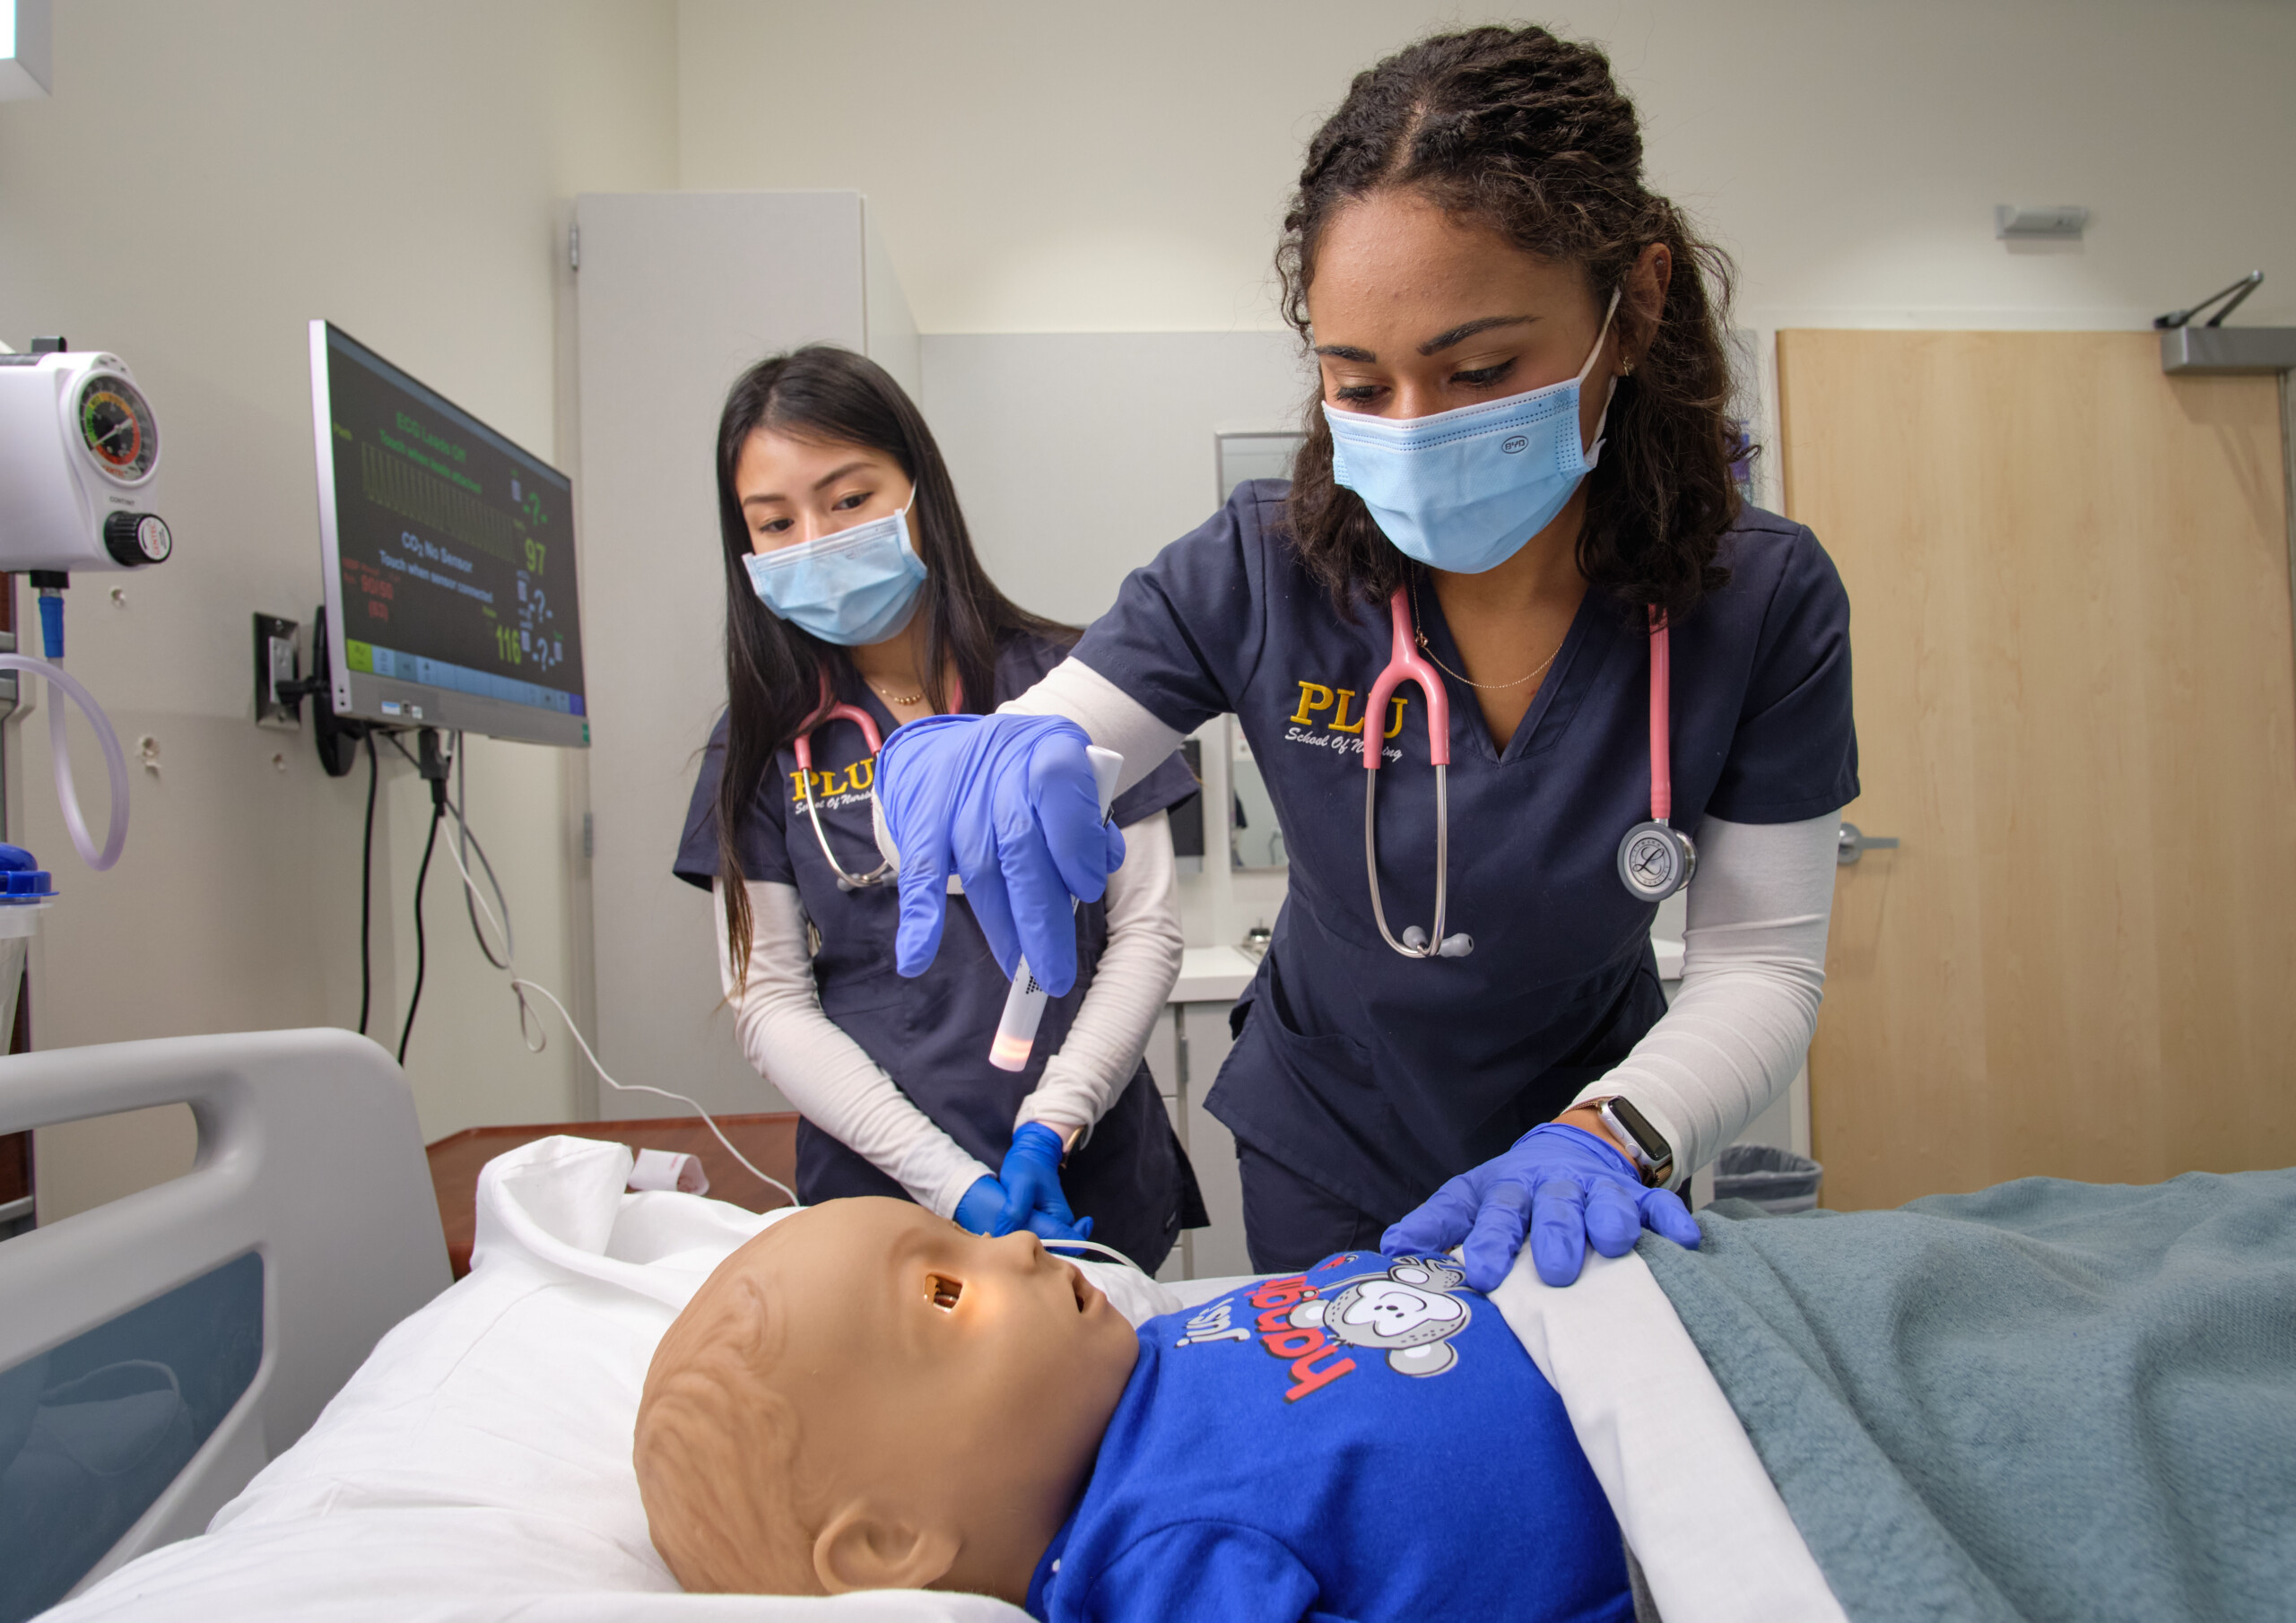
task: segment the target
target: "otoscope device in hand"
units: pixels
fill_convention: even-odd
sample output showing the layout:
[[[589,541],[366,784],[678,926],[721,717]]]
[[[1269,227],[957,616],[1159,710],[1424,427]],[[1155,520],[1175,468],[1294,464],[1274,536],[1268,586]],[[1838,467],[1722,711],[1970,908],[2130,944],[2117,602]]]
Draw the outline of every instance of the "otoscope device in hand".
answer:
[[[1026,1068],[1048,997],[1022,957],[1018,963],[989,1056],[992,1066],[1013,1073]],[[1104,821],[1109,816],[1124,759],[1120,753],[1089,745],[1086,751],[1095,779],[1100,814]]]

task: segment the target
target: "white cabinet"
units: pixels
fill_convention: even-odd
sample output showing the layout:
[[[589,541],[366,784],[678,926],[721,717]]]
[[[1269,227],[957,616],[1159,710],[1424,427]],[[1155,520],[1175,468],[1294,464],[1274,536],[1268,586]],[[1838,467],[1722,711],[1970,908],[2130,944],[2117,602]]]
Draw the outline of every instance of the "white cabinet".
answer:
[[[1165,1280],[1225,1277],[1251,1271],[1245,1245],[1240,1187],[1232,1134],[1202,1106],[1231,1048],[1230,1011],[1257,970],[1257,961],[1232,947],[1189,948],[1164,1015],[1152,1031],[1144,1055],[1193,1167],[1211,1221],[1208,1228],[1187,1231],[1158,1275]]]
[[[736,1053],[720,992],[709,898],[670,874],[700,754],[726,697],[722,647],[725,579],[714,478],[716,422],[729,384],[753,361],[808,342],[827,341],[867,352],[915,395],[918,389],[918,335],[857,192],[590,195],[577,200],[579,263],[576,282],[580,515],[592,739],[589,769],[597,1046],[604,1067],[624,1081],[653,1083],[731,1112],[785,1107]],[[670,1101],[609,1092],[598,1103],[605,1117],[674,1114]]]

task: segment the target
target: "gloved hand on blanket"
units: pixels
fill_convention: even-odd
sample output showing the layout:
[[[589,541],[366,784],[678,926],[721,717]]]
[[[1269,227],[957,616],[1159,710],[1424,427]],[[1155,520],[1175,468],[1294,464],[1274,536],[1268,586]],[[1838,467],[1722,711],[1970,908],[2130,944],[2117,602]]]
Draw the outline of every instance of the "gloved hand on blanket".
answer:
[[[1463,1243],[1466,1282],[1474,1291],[1490,1292],[1507,1277],[1528,1228],[1534,1262],[1540,1278],[1550,1286],[1569,1286],[1579,1276],[1587,1243],[1606,1257],[1631,1251],[1644,1226],[1689,1249],[1700,1245],[1700,1230],[1679,1197],[1668,1190],[1644,1188],[1626,1156],[1589,1132],[1550,1122],[1529,1131],[1506,1152],[1451,1179],[1414,1211],[1387,1229],[1379,1245],[1385,1254],[1436,1254]]]

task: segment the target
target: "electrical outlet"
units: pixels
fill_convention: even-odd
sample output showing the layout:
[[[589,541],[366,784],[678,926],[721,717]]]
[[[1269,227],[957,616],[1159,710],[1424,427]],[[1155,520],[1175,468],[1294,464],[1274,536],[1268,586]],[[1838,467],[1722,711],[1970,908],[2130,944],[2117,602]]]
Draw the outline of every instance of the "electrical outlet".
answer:
[[[300,676],[299,621],[258,612],[253,614],[254,647],[255,714],[257,724],[284,730],[300,730],[300,699],[283,699],[277,691],[280,684],[295,681]]]

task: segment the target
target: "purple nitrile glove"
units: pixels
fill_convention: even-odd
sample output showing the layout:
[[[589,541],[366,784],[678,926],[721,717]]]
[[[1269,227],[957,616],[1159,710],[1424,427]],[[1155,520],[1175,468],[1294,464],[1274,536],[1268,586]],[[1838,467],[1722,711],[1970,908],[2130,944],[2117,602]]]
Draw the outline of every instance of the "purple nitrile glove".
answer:
[[[1529,1131],[1507,1151],[1448,1181],[1429,1200],[1387,1231],[1380,1250],[1390,1254],[1437,1254],[1463,1243],[1466,1282],[1472,1289],[1489,1293],[1505,1279],[1527,1233],[1538,1277],[1550,1286],[1569,1286],[1580,1274],[1587,1243],[1605,1256],[1618,1257],[1632,1248],[1643,1227],[1691,1249],[1699,1246],[1700,1231],[1680,1198],[1669,1190],[1644,1188],[1631,1162],[1613,1146],[1582,1129],[1549,1122]]]
[[[900,860],[900,913],[896,942],[896,967],[904,976],[922,974],[937,951],[945,920],[946,879],[952,868],[1000,968],[1009,976],[1023,954],[1039,983],[1054,997],[1070,990],[1077,975],[1073,900],[1097,901],[1124,855],[1123,836],[1102,818],[1084,732],[1073,722],[1054,716],[962,715],[924,718],[900,726],[886,740],[876,765],[875,796]]]
[[[997,1176],[1007,1195],[997,1232],[1004,1233],[1025,1226],[1044,1238],[1090,1237],[1090,1219],[1079,1226],[1067,1202],[1058,1176],[1064,1150],[1059,1133],[1044,1124],[1030,1121],[1015,1131]]]
[[[998,1226],[1007,1201],[1005,1192],[996,1177],[984,1176],[976,1179],[961,1199],[952,1216],[958,1225],[971,1233],[992,1236],[1006,1231]]]
[[[1046,1242],[1088,1239],[1094,1225],[1091,1217],[1071,1220],[1064,1202],[1057,1213],[1046,1209],[1027,1212],[1025,1223],[1006,1221],[1007,1191],[997,1177],[984,1176],[976,1179],[961,1199],[952,1217],[959,1226],[972,1233],[999,1238],[1024,1226]]]

